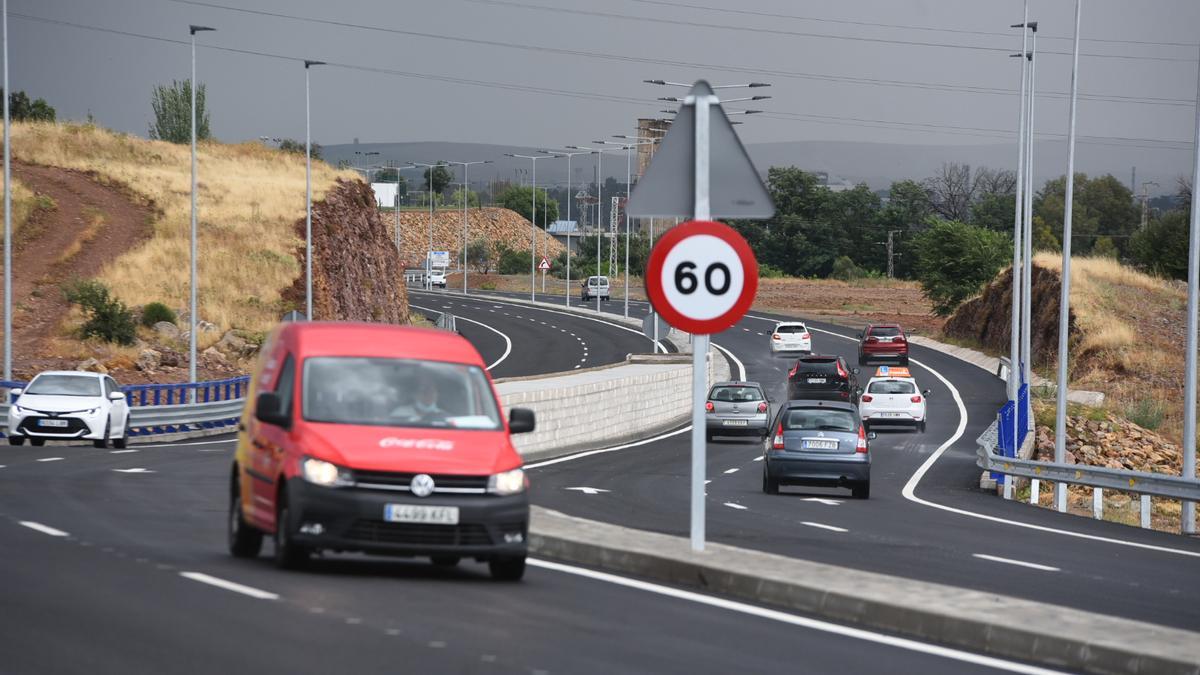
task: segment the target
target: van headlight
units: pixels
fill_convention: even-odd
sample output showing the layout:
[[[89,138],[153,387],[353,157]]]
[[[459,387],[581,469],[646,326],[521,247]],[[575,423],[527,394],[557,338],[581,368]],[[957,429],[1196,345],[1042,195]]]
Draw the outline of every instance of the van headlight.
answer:
[[[524,491],[529,484],[522,468],[517,468],[512,470],[492,475],[489,477],[488,486],[488,492],[500,495],[509,495],[518,494]]]
[[[306,481],[320,486],[333,487],[347,486],[353,484],[353,476],[349,470],[323,460],[307,457],[302,460],[301,473]]]

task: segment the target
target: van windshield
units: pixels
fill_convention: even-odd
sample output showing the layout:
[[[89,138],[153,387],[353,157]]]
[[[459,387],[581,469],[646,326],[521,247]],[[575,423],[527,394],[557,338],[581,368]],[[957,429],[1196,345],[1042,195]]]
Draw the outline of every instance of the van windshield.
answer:
[[[378,426],[499,430],[502,424],[494,396],[482,369],[473,365],[387,358],[335,357],[312,357],[304,363],[303,416],[307,421]]]

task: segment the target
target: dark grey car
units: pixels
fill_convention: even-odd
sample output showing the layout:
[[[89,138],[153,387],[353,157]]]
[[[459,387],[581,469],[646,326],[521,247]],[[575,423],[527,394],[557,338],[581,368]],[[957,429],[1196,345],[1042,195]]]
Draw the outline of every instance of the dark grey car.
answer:
[[[752,436],[763,439],[768,431],[769,403],[760,384],[755,382],[730,381],[715,383],[709,391],[706,403],[706,438],[711,441],[714,436]]]
[[[850,488],[855,498],[869,499],[871,459],[868,442],[875,434],[866,432],[856,407],[849,403],[813,400],[792,400],[783,405],[774,420],[771,437],[764,441],[763,491],[768,494],[778,494],[780,485],[804,485]]]

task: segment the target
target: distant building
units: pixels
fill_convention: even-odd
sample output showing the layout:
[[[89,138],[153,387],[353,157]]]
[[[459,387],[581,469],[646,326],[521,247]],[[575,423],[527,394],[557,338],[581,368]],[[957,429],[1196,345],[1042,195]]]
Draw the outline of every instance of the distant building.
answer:
[[[567,245],[568,234],[571,237],[570,246],[573,251],[578,249],[579,237],[584,236],[576,220],[556,220],[547,227],[547,232],[562,244]]]

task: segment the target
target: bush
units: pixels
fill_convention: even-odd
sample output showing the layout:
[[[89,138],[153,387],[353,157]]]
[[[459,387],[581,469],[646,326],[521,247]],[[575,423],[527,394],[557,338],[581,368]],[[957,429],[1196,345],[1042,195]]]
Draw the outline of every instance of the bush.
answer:
[[[759,265],[759,278],[783,278],[787,277],[786,273],[781,269],[765,263]]]
[[[1166,406],[1162,401],[1150,399],[1141,399],[1126,411],[1126,418],[1141,427],[1150,430],[1157,430],[1161,425],[1166,410]]]
[[[80,306],[88,316],[80,331],[83,338],[95,337],[105,341],[125,345],[132,345],[135,339],[136,327],[133,313],[120,301],[111,297],[108,288],[94,280],[69,282],[63,289],[65,297],[69,302]]]
[[[525,273],[530,271],[531,261],[529,253],[514,250],[506,246],[502,246],[499,251],[499,258],[497,267],[500,274],[508,275]]]
[[[147,327],[151,327],[160,322],[176,323],[177,318],[175,312],[161,302],[152,302],[143,307],[141,318],[141,324]]]
[[[849,281],[863,277],[863,270],[856,265],[852,259],[848,256],[843,255],[839,257],[834,261],[832,271],[830,277],[843,281]]]
[[[992,280],[1004,265],[1013,246],[1008,235],[956,221],[939,221],[916,238],[917,264],[917,276],[925,296],[931,301],[935,315],[948,316],[964,301],[978,293],[984,284]]]

